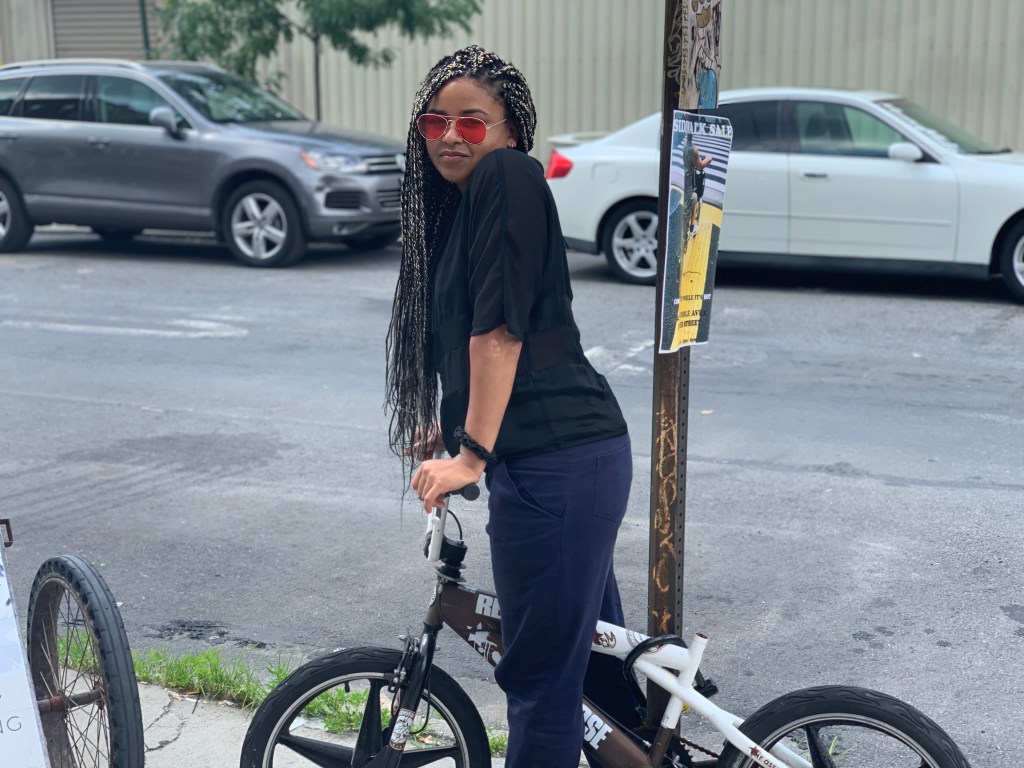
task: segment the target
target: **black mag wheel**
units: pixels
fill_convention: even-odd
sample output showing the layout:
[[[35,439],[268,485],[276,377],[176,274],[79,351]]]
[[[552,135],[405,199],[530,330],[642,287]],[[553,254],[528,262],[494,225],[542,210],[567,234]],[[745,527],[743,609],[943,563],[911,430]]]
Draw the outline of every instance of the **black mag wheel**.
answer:
[[[393,722],[401,707],[401,689],[392,694],[388,688],[404,654],[397,650],[378,648],[359,648],[336,651],[306,663],[283,680],[268,696],[255,713],[242,746],[241,768],[305,768],[316,766],[336,768],[363,766],[389,743]],[[489,743],[482,720],[468,696],[448,674],[434,667],[412,724],[400,765],[439,768],[488,768],[491,764]]]
[[[138,768],[144,761],[143,728],[138,689],[129,645],[118,608],[105,582],[90,562],[78,556],[67,555],[49,559],[38,569],[30,593],[28,612],[28,650],[29,668],[37,699],[41,702],[41,721],[52,768]]]
[[[915,708],[891,696],[862,688],[826,686],[806,689],[783,695],[759,710],[744,721],[741,730],[766,750],[771,751],[781,746],[796,754],[815,768],[968,768],[968,762],[952,739],[933,721]],[[756,763],[727,743],[718,762],[719,768],[753,768]]]

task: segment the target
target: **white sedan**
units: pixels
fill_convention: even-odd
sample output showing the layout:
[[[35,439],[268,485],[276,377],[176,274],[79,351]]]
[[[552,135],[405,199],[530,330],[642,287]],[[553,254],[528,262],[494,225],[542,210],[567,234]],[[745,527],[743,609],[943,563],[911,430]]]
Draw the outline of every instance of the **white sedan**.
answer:
[[[1024,154],[992,147],[901,97],[884,93],[817,89],[761,88],[722,92],[715,114],[731,119],[735,133],[728,168],[720,249],[720,263],[851,268],[881,272],[943,272],[981,279],[1000,274],[1013,297],[1024,303]],[[613,272],[628,282],[655,282],[660,114],[654,114],[609,135],[577,143],[573,136],[550,137],[555,148],[546,171],[567,243],[580,251],[604,253]]]

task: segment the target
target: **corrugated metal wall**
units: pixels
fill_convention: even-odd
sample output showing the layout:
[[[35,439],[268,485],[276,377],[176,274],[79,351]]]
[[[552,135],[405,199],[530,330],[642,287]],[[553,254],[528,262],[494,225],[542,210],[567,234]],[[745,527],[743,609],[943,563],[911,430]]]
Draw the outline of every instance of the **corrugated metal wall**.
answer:
[[[342,54],[326,49],[323,59],[323,117],[328,122],[403,138],[408,128],[410,107],[421,78],[440,57],[474,41],[511,61],[522,71],[534,94],[539,118],[536,156],[546,159],[548,151],[545,136],[572,131],[614,129],[659,109],[664,3],[660,0],[482,0],[483,13],[474,19],[472,33],[459,32],[448,39],[410,42],[393,33],[382,33],[377,39],[397,52],[392,67],[378,70],[356,67]],[[282,94],[309,114],[314,112],[311,42],[298,40],[285,47],[271,67],[289,74]]]
[[[1019,0],[729,0],[723,14],[723,87],[769,85],[786,85],[880,89],[898,92],[995,144],[1024,149],[1024,3]]]
[[[723,0],[722,87],[776,84],[879,88],[900,92],[996,144],[1024,148],[1024,0]],[[614,129],[659,108],[664,0],[481,0],[483,13],[474,19],[472,33],[459,33],[446,40],[407,41],[390,32],[379,37],[398,51],[393,67],[380,70],[357,68],[343,55],[327,50],[323,62],[323,112],[329,122],[399,137],[404,137],[412,98],[421,77],[440,56],[473,40],[514,61],[525,74],[539,103],[538,157],[547,156],[546,136],[561,132]],[[51,1],[93,8],[95,0],[0,0],[0,58],[9,61],[54,55]],[[311,42],[299,40],[283,47],[270,67],[285,72],[284,96],[309,113],[314,110]],[[138,0],[101,0],[107,5]]]
[[[0,62],[9,62],[53,56],[53,46],[52,25],[49,0],[0,0]]]
[[[723,0],[722,87],[789,85],[883,89],[899,92],[995,143],[1024,149],[1024,22],[1024,0]],[[353,66],[343,55],[327,50],[323,60],[323,114],[326,121],[399,137],[405,136],[410,104],[420,78],[442,54],[474,41],[515,62],[527,78],[537,101],[539,115],[537,156],[547,158],[546,136],[569,131],[614,129],[660,108],[660,96],[664,0],[482,0],[483,13],[474,19],[472,34],[459,33],[446,40],[409,42],[389,33],[378,40],[397,49],[396,61],[390,69],[368,70]],[[287,73],[284,95],[310,114],[314,109],[311,42],[303,39],[283,48],[273,67]]]

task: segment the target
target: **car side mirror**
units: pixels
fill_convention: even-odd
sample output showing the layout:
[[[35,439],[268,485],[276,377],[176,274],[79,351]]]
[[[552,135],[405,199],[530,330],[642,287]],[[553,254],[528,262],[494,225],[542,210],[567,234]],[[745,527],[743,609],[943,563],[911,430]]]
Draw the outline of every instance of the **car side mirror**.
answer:
[[[908,162],[916,162],[921,160],[924,156],[922,150],[916,145],[909,142],[898,142],[890,145],[888,152],[888,157]]]
[[[177,117],[171,108],[166,106],[159,106],[153,108],[149,114],[149,122],[156,126],[164,128],[167,133],[176,139],[181,137],[182,133],[179,127]]]

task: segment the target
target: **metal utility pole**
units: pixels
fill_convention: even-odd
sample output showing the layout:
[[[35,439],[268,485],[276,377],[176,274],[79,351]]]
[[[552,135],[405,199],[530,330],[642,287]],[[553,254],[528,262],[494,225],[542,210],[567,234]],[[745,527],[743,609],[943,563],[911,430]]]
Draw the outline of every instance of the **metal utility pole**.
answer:
[[[659,354],[657,341],[663,328],[662,307],[666,267],[667,217],[669,189],[673,110],[678,109],[692,110],[717,107],[720,52],[721,0],[666,0],[662,124],[660,165],[658,241],[662,249],[659,255],[656,306],[651,475],[650,564],[648,602],[648,634],[682,634],[684,537],[690,354],[689,346],[670,354]],[[657,725],[667,701],[667,694],[652,684],[649,688],[648,721]]]
[[[139,0],[139,7],[143,49],[143,59],[149,59],[151,50],[150,45],[147,14],[146,0]]]

